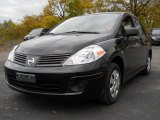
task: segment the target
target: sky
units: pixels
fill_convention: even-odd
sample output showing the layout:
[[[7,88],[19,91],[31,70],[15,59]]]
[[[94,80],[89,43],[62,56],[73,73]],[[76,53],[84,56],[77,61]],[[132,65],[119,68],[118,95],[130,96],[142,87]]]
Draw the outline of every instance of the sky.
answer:
[[[47,0],[0,0],[0,22],[3,22],[4,20],[8,20],[10,19],[15,22],[20,22],[23,18],[24,16],[29,15],[37,15],[41,13],[43,9],[47,4],[48,3]]]

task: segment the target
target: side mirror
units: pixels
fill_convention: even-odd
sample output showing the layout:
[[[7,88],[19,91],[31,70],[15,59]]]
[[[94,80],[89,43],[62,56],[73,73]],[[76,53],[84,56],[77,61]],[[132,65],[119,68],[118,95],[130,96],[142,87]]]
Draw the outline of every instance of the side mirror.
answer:
[[[131,36],[135,36],[139,35],[139,30],[136,28],[125,28],[125,36],[127,37]]]
[[[40,35],[41,36],[42,36],[48,32],[46,31],[42,31]]]
[[[42,36],[46,34],[50,29],[46,29],[46,28],[41,32],[40,36]]]

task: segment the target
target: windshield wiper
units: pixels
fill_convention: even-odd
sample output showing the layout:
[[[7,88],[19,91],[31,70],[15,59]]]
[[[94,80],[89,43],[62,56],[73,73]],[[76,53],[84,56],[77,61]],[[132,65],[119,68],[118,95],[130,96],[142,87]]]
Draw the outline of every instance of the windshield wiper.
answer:
[[[85,31],[68,31],[70,32],[65,32],[60,34],[71,33],[77,33],[84,34],[82,33],[86,34],[84,33],[88,34],[86,33],[93,34],[101,34],[99,32],[95,32]]]
[[[47,33],[44,35],[55,35],[62,34],[73,33],[77,34],[75,33],[84,34],[88,34],[86,33],[91,34],[101,34],[99,32],[95,32],[83,31],[68,31],[70,32],[57,33]]]
[[[45,35],[55,35],[55,33],[49,33],[51,32],[44,34]]]

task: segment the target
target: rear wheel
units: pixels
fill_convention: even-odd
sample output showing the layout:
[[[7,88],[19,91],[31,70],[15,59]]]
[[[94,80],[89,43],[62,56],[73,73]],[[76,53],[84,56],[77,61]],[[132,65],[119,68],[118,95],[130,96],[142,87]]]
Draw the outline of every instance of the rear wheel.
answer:
[[[118,100],[119,92],[120,92],[121,80],[121,73],[120,69],[118,65],[114,63],[111,63],[110,67],[109,67],[105,81],[105,85],[101,94],[99,98],[99,101],[102,103],[108,104],[112,104]]]
[[[151,57],[149,55],[147,59],[147,63],[146,67],[142,72],[142,74],[147,75],[150,73],[151,69]]]

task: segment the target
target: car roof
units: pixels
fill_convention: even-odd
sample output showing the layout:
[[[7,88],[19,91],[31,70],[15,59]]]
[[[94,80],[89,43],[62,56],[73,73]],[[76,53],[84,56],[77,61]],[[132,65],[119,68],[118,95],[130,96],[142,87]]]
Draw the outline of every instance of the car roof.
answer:
[[[160,28],[152,28],[152,30],[160,30]]]
[[[131,14],[127,12],[102,12],[98,13],[86,14],[86,16],[95,15],[99,15],[112,14],[119,14],[123,15],[126,14],[134,16],[134,15]]]
[[[101,13],[96,13],[81,15],[84,16],[90,16],[99,15],[112,14],[118,14],[122,16],[129,16],[127,15],[134,17],[138,19],[136,16],[130,13],[126,12],[99,12]],[[82,16],[78,16],[76,17],[80,17]]]
[[[125,14],[127,12],[101,12],[99,13],[92,13],[95,14]],[[92,14],[91,13],[91,15],[92,15]]]

